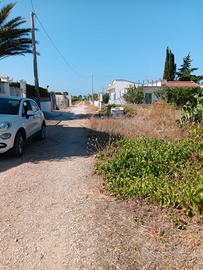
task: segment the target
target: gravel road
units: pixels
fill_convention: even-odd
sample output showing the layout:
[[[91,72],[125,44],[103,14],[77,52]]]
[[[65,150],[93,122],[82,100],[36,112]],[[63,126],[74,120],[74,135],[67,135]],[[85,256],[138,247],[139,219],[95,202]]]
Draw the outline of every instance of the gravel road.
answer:
[[[154,269],[201,269],[201,253],[198,248],[191,250],[191,246],[187,248],[186,244],[179,248],[164,245],[154,237],[153,233],[146,227],[140,227],[133,221],[134,209],[129,203],[117,200],[100,192],[101,180],[93,174],[94,157],[87,152],[88,120],[83,118],[88,109],[83,105],[74,106],[69,112],[56,113],[53,120],[48,120],[47,138],[44,142],[35,141],[28,145],[24,156],[18,160],[6,156],[0,157],[0,269],[29,270],[66,270],[88,269],[102,270],[115,269],[119,270]]]

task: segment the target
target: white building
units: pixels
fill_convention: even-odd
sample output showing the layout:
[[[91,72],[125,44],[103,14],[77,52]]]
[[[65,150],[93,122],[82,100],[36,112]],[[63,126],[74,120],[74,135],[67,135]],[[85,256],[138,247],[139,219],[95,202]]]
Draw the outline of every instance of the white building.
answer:
[[[26,81],[22,80],[20,82],[20,87],[18,87],[12,86],[12,82],[9,78],[8,76],[0,76],[0,96],[12,96],[25,97],[26,95]]]
[[[117,105],[125,104],[125,101],[123,97],[124,94],[127,93],[127,90],[129,87],[136,86],[137,88],[138,84],[136,83],[131,81],[125,80],[121,80],[121,79],[119,80],[115,80],[107,86],[107,91],[109,91],[109,103],[112,104],[119,104]]]
[[[124,94],[127,93],[127,89],[130,87],[135,86],[136,88],[140,86],[143,87],[144,97],[145,103],[152,103],[156,101],[157,99],[156,95],[156,91],[160,90],[161,86],[162,86],[162,82],[161,80],[157,81],[149,81],[141,83],[139,82],[134,82],[126,80],[114,80],[112,83],[107,86],[107,91],[109,91],[110,96],[109,103],[112,104],[117,104],[122,105],[120,104],[125,104],[125,101],[123,97]]]
[[[156,92],[160,90],[162,86],[162,81],[160,80],[156,81],[150,81],[144,82],[141,86],[143,87],[144,97],[144,101],[146,104],[150,104],[156,102],[154,101],[158,101],[157,100]]]

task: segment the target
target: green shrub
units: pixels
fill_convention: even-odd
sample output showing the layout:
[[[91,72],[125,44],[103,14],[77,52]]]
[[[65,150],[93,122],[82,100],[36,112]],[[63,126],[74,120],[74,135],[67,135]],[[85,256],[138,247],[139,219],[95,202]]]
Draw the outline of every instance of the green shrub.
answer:
[[[108,104],[109,100],[109,93],[104,93],[103,96],[103,100],[104,104]]]
[[[183,106],[183,108],[184,112],[183,112],[180,123],[183,124],[188,123],[186,122],[195,123],[202,123],[203,121],[203,95],[195,95],[194,97],[196,100],[196,105],[193,105],[189,102],[185,103],[187,104]]]
[[[144,99],[144,96],[143,87],[138,87],[137,89],[134,85],[133,87],[129,87],[127,90],[127,93],[124,94],[123,97],[125,100],[127,102],[135,104],[139,104],[143,103]]]
[[[197,192],[202,182],[200,174],[201,160],[201,146],[202,148],[201,135],[203,131],[202,125],[196,129],[196,133],[189,139],[176,142],[169,142],[153,138],[141,137],[133,139],[123,139],[113,144],[104,152],[98,155],[97,172],[103,176],[108,186],[112,192],[125,198],[141,198],[150,202],[157,202],[165,206],[169,206],[195,212],[199,207],[198,199],[200,195]]]
[[[8,84],[12,87],[20,88],[20,83],[18,82],[11,82]]]
[[[28,84],[26,86],[26,95],[28,98],[32,98],[35,97],[35,86]],[[49,97],[50,94],[49,93],[47,89],[45,88],[39,87],[40,98],[41,97]]]
[[[175,104],[178,107],[183,107],[188,102],[192,105],[190,106],[195,106],[197,103],[195,96],[196,94],[200,94],[202,93],[202,89],[199,87],[176,87],[174,88],[164,87],[162,90],[157,93],[158,97],[160,97],[167,101],[169,103]]]

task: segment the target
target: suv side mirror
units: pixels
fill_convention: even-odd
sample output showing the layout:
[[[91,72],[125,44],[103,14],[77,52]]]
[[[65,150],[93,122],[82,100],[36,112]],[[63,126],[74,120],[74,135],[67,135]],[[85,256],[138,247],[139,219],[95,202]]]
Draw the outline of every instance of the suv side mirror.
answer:
[[[26,114],[27,117],[34,116],[34,112],[32,110],[28,110]]]

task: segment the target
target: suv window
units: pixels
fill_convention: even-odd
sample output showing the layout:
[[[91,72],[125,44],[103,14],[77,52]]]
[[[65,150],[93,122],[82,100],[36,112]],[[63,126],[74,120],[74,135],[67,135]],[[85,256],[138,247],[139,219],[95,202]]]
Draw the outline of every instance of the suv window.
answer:
[[[39,111],[39,108],[37,104],[33,101],[29,101],[31,108],[32,111],[35,112]]]
[[[26,116],[28,110],[32,110],[31,109],[30,105],[28,101],[24,101],[23,103],[22,112],[22,116]]]
[[[20,101],[18,100],[6,98],[0,98],[0,114],[6,114],[17,115],[19,112]]]

